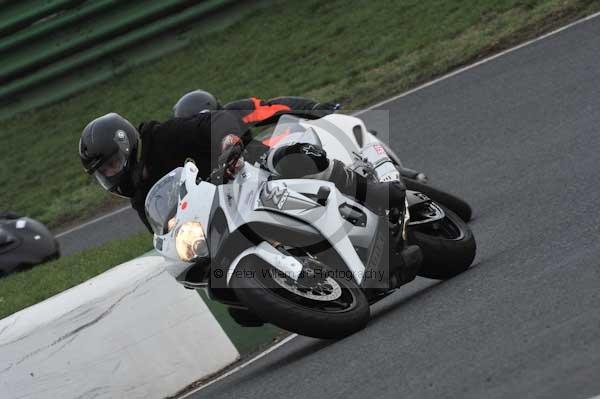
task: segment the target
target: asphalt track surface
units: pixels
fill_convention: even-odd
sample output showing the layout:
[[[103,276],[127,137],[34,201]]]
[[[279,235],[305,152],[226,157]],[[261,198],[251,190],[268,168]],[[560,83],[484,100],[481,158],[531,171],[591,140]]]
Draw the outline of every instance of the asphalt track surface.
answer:
[[[341,341],[327,341],[298,337],[240,371],[189,396],[195,398],[360,398],[588,398],[600,394],[600,212],[600,83],[600,18],[595,18],[382,106],[391,112],[392,145],[408,166],[426,171],[437,185],[463,196],[472,204],[476,215],[471,225],[478,243],[478,253],[472,269],[446,282],[420,279],[372,307],[372,320],[366,329]],[[111,226],[123,220],[121,213]]]
[[[409,166],[425,170],[437,184],[467,197],[476,211],[472,226],[478,242],[478,255],[471,270],[449,281],[420,280],[372,307],[373,319],[366,329],[337,343],[299,337],[238,372],[190,396],[196,398],[464,398],[587,398],[600,394],[600,212],[600,52],[600,18],[596,18],[383,106],[390,110],[393,133],[392,145]]]
[[[99,246],[115,239],[125,239],[133,234],[148,230],[140,220],[136,212],[130,208],[123,208],[107,214],[91,221],[58,234],[56,236],[60,246],[62,256],[67,256],[86,249]],[[150,240],[150,232],[148,235]]]

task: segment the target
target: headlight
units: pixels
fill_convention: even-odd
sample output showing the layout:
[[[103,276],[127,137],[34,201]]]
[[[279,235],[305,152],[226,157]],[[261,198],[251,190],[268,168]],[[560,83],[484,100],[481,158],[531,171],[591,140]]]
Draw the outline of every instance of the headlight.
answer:
[[[192,261],[197,258],[208,256],[208,247],[206,241],[206,237],[201,223],[197,222],[186,222],[177,231],[175,240],[177,253],[181,260],[188,262]]]

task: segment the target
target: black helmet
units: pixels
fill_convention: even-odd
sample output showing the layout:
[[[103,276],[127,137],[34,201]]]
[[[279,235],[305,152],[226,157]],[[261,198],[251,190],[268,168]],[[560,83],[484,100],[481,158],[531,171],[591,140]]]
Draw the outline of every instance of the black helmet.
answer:
[[[189,92],[180,98],[174,106],[173,111],[174,116],[179,118],[192,116],[206,110],[216,110],[222,108],[216,97],[210,93],[203,90],[194,90],[196,91]]]
[[[140,140],[139,132],[129,121],[115,113],[110,113],[92,120],[83,130],[79,144],[79,153],[82,164],[88,174],[93,174],[104,189],[125,197],[133,196],[132,172],[135,162]]]
[[[290,145],[282,145],[272,149],[267,157],[267,167],[273,172],[287,178],[299,178],[309,176],[315,176],[329,168],[330,164],[324,149],[318,145],[307,143],[295,143]]]

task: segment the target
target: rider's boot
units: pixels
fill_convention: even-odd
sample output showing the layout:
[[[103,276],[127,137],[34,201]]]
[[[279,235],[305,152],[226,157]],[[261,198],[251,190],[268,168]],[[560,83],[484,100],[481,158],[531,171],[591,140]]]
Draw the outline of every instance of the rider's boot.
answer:
[[[408,245],[405,240],[400,230],[402,225],[400,218],[404,218],[405,209],[401,208],[395,208],[390,211],[390,220],[395,226],[391,229],[392,239],[390,265],[394,264],[398,265],[395,270],[396,286],[399,287],[415,279],[423,260],[422,250],[416,245]]]
[[[407,245],[401,250],[395,258],[399,260],[400,266],[396,269],[397,283],[397,287],[408,283],[415,279],[423,261],[423,257],[421,249],[416,245]]]

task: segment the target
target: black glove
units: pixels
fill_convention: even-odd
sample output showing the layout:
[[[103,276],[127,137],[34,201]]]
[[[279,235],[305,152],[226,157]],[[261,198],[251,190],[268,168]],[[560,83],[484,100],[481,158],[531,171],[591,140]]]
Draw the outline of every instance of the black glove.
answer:
[[[244,163],[243,153],[244,149],[240,141],[231,145],[230,145],[223,150],[217,161],[217,168],[211,172],[210,181],[214,184],[218,184],[223,183],[234,176],[242,167]]]
[[[234,163],[243,153],[243,147],[240,141],[231,144],[227,144],[222,146],[222,152],[218,158],[218,165],[221,166]]]

